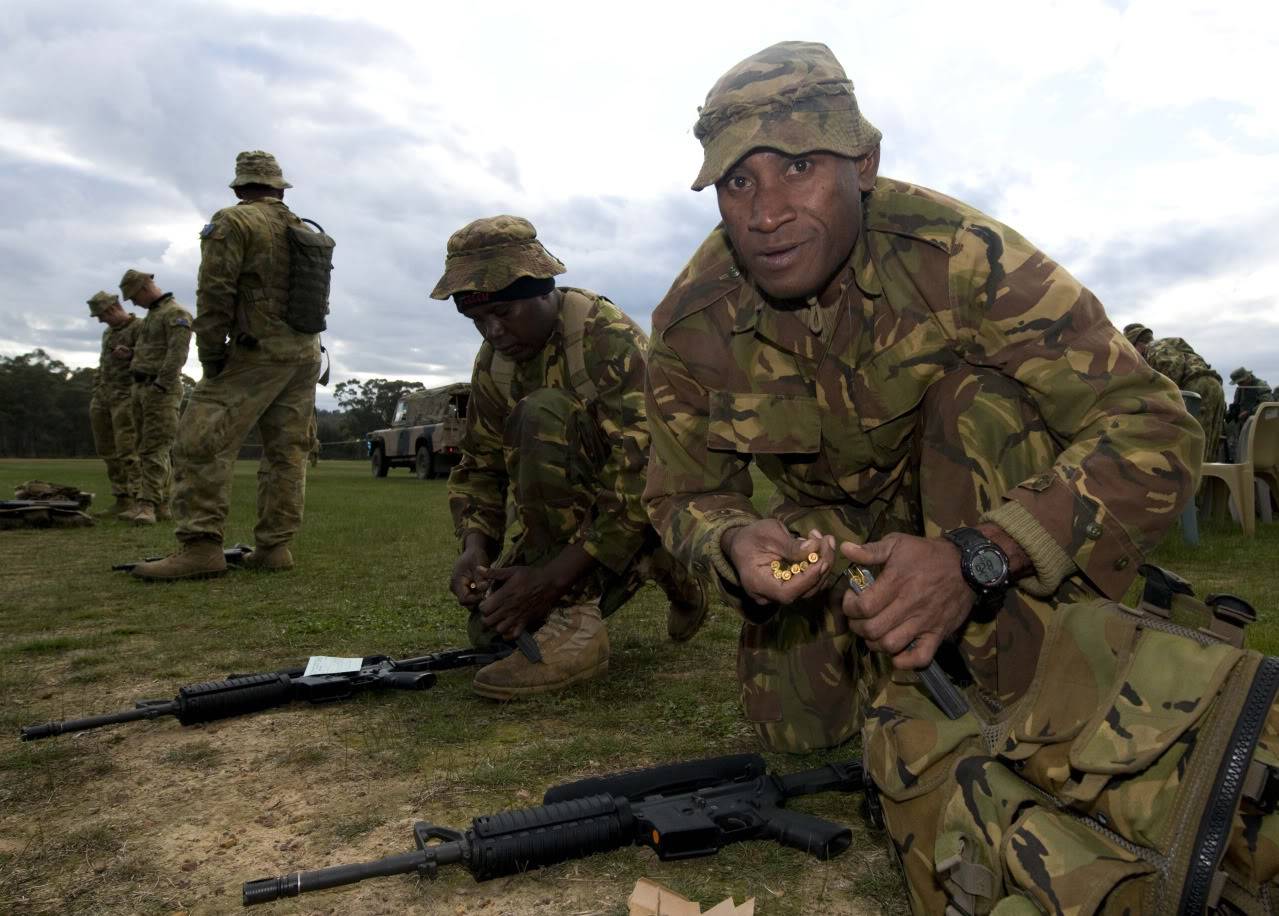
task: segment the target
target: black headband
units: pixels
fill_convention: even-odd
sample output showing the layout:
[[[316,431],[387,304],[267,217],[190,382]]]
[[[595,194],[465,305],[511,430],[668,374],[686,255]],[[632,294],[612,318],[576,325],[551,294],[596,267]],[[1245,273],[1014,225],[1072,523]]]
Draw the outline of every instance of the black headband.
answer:
[[[483,304],[534,298],[550,293],[555,287],[554,278],[536,278],[523,276],[503,289],[491,292],[479,291],[465,291],[454,294],[453,299],[457,307],[464,309]]]

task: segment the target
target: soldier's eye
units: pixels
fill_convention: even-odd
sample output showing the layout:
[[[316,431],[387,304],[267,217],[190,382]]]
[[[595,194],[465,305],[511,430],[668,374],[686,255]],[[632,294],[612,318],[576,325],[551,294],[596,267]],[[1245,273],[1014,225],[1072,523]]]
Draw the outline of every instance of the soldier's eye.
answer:
[[[808,159],[800,158],[792,160],[789,164],[788,171],[792,174],[803,174],[808,172],[812,169],[813,163]]]
[[[742,175],[738,174],[734,174],[727,177],[724,183],[728,189],[736,191],[747,189],[750,185],[749,179]]]

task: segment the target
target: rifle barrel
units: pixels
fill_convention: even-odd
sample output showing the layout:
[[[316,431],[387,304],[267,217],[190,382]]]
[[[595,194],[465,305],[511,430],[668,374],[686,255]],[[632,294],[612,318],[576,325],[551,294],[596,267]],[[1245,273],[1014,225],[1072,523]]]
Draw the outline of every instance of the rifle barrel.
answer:
[[[334,866],[317,870],[292,873],[278,877],[260,879],[244,883],[242,890],[244,907],[287,897],[295,897],[303,893],[355,883],[370,878],[409,873],[428,866],[428,862],[434,860],[436,864],[450,864],[461,859],[460,843],[445,843],[428,851],[422,850],[399,854],[369,862]]]
[[[156,718],[168,715],[176,715],[178,711],[178,702],[158,703],[116,713],[23,727],[20,732],[20,740],[26,741],[37,740],[62,734],[83,731],[120,723]]]

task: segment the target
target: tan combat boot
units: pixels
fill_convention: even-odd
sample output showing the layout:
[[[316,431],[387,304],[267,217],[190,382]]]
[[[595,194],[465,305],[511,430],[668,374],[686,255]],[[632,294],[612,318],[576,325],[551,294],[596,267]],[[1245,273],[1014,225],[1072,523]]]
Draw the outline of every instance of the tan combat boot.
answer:
[[[131,522],[136,525],[154,525],[157,521],[155,507],[154,503],[144,500],[138,500],[135,509],[126,515],[122,515],[120,519]]]
[[[674,641],[681,642],[691,639],[701,627],[706,617],[710,603],[707,589],[703,581],[693,574],[665,550],[660,548],[654,554],[652,562],[652,577],[664,592],[669,602],[667,625],[668,637]]]
[[[243,560],[243,566],[248,569],[272,572],[289,570],[293,568],[294,562],[290,551],[287,545],[282,544],[269,547],[259,547],[248,553]]]
[[[476,673],[472,686],[474,693],[496,700],[509,700],[535,694],[556,691],[603,674],[608,668],[609,648],[607,632],[597,605],[589,604],[556,608],[533,637],[543,656],[542,662],[534,663],[518,650],[505,658],[487,665]]]
[[[132,575],[146,580],[169,580],[206,578],[223,574],[227,567],[221,543],[207,538],[191,541],[181,542],[177,551],[163,559],[139,564],[133,568]]]

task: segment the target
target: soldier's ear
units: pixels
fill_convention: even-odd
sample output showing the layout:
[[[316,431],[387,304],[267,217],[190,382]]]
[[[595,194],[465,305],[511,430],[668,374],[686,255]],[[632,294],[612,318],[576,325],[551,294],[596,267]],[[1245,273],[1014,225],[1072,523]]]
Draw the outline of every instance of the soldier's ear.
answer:
[[[872,191],[877,177],[880,160],[880,147],[877,143],[873,150],[855,161],[858,172],[859,189],[863,194]]]

